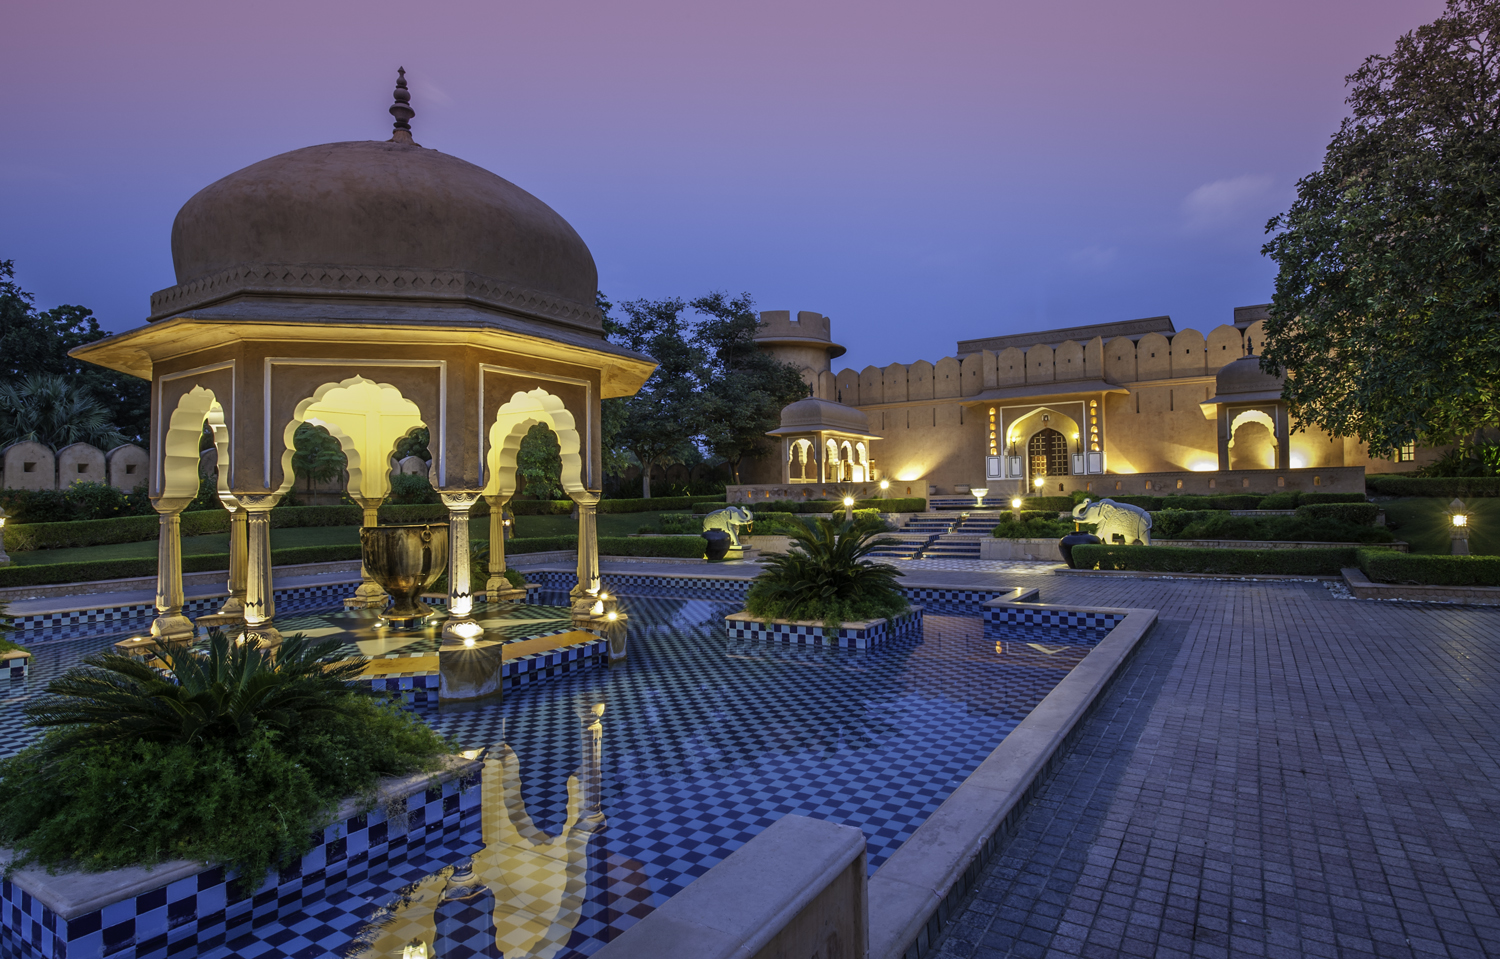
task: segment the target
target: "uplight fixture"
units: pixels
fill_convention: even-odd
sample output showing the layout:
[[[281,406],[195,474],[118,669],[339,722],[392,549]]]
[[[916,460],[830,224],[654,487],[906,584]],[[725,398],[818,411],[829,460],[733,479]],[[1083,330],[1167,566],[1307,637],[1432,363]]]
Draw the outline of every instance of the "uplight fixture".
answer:
[[[1470,519],[1469,512],[1462,500],[1455,498],[1450,504],[1449,510],[1450,524],[1450,555],[1470,555],[1469,541]]]

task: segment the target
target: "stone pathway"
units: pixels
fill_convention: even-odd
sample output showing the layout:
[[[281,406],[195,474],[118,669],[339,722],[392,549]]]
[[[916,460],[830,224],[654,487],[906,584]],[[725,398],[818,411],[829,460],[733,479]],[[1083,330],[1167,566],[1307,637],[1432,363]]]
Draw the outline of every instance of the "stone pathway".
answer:
[[[1500,956],[1500,610],[1339,600],[1321,584],[1144,580],[1015,575],[1015,585],[1039,585],[1043,601],[1157,607],[1161,623],[1106,696],[1058,773],[1033,803],[1016,836],[937,945],[937,955],[970,957],[1033,956]]]

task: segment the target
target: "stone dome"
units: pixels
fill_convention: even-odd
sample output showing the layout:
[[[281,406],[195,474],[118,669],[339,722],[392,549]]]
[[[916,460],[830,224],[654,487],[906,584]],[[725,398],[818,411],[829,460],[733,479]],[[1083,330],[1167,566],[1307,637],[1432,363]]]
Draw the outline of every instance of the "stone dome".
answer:
[[[798,432],[826,431],[870,435],[868,415],[857,409],[830,401],[809,397],[787,405],[781,412],[781,427],[774,434]]]
[[[555,211],[522,188],[474,164],[411,142],[402,140],[341,142],[297,149],[250,165],[202,189],[181,208],[173,224],[171,244],[178,285],[153,296],[153,320],[225,300],[240,294],[386,297],[465,300],[593,330],[601,329],[595,302],[598,275],[592,255],[578,233]]]
[[[1264,372],[1260,366],[1260,357],[1255,355],[1246,355],[1224,366],[1216,375],[1216,396],[1223,396],[1227,394],[1256,394],[1270,392],[1280,395],[1285,380],[1285,376],[1273,376]]]

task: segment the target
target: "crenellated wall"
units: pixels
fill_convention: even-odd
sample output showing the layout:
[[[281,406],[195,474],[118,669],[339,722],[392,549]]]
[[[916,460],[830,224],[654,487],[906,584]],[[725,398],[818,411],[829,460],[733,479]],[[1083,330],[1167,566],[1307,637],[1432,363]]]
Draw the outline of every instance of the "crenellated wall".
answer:
[[[75,482],[107,483],[127,492],[147,482],[150,459],[147,450],[129,443],[106,452],[86,443],[74,443],[55,452],[44,444],[29,441],[14,444],[0,451],[0,489],[50,490],[65,489]]]

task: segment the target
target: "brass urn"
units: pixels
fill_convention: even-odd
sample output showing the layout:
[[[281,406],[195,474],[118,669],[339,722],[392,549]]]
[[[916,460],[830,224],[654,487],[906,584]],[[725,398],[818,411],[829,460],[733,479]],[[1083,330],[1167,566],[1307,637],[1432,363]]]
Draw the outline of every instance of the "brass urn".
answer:
[[[448,555],[448,525],[442,524],[362,527],[360,533],[363,564],[370,576],[391,595],[391,605],[380,615],[383,623],[396,627],[423,626],[433,610],[418,599],[445,571]]]

